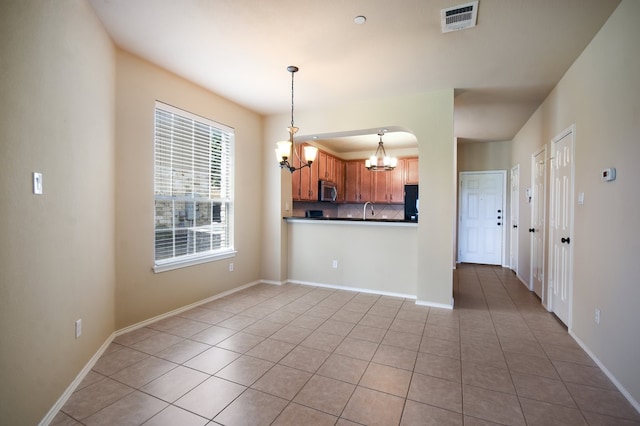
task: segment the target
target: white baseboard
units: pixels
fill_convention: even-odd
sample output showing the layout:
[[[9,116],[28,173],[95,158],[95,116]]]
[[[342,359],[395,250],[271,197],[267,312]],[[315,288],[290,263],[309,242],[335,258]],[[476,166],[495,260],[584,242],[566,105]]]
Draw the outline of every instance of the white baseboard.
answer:
[[[115,333],[112,333],[83,368],[54,405],[40,422],[38,426],[45,426],[49,425],[80,384],[112,342],[116,335]]]
[[[207,303],[229,295],[260,283],[262,281],[255,281],[223,292],[207,298],[162,314],[140,322],[116,331],[114,335],[118,336],[143,327],[155,322],[178,314]]]
[[[288,282],[301,285],[342,290],[387,296],[411,299],[415,300],[415,305],[448,309],[452,310],[454,306],[454,298],[451,299],[451,304],[443,304],[426,301],[418,301],[416,295],[384,291],[353,287],[328,284],[297,280],[289,280]]]
[[[451,310],[453,310],[454,306],[454,300],[452,297],[451,304],[444,304],[426,301],[416,301],[416,305],[423,306],[439,308]]]
[[[578,344],[591,358],[596,364],[605,374],[612,382],[616,387],[636,410],[640,414],[640,403],[633,398],[633,397],[625,388],[588,347],[585,343],[574,334],[572,330],[569,330],[569,334]]]
[[[261,282],[261,283],[273,285],[282,285],[286,283],[288,281],[281,281],[265,280],[263,279],[259,281]]]
[[[295,280],[289,280],[290,283],[308,286],[327,288],[339,290],[343,290],[370,294],[374,294],[386,296],[397,297],[401,298],[416,299],[416,296],[402,293],[389,292],[385,291],[381,291],[369,289],[344,286],[335,285],[312,282]]]
[[[265,281],[258,280],[232,289],[168,312],[140,322],[116,331],[111,334],[80,372],[58,400],[39,424],[39,426],[45,426],[49,425],[86,376],[114,339],[116,337],[126,333],[146,326],[154,322],[173,316],[214,300],[218,299],[242,290],[248,288]]]

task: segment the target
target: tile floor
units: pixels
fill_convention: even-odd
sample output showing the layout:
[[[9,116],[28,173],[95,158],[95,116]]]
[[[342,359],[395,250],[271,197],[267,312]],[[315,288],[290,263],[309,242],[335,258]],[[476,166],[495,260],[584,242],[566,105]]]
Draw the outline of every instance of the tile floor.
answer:
[[[296,285],[258,285],[117,337],[53,421],[53,425],[346,425],[364,424],[371,425],[640,425],[640,416],[567,333],[561,324],[540,306],[540,301],[521,284],[510,271],[497,267],[461,265],[455,273],[455,311],[416,306],[412,300]]]

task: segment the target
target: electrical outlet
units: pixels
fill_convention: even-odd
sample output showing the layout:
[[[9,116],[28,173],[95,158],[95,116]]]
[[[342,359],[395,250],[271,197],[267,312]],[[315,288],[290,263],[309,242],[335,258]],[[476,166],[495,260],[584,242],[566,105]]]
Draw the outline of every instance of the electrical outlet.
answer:
[[[232,261],[230,264],[229,262],[228,270],[231,272],[235,271],[234,270],[234,264]]]
[[[601,312],[599,308],[597,308],[595,309],[595,313],[594,320],[597,325],[601,324],[600,323],[601,315]]]
[[[338,260],[333,260],[332,265],[333,268],[336,269],[338,268]]]
[[[82,321],[83,320],[79,319],[75,321],[75,338],[77,339],[81,336],[82,332]]]

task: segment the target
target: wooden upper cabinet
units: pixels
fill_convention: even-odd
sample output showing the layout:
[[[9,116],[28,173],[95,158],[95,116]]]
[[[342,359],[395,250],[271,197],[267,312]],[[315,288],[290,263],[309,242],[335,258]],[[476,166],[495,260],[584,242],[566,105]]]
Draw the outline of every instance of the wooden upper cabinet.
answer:
[[[328,181],[335,182],[335,163],[336,159],[331,155],[321,151],[319,151],[317,160],[318,164],[318,175],[320,180],[324,180]]]
[[[419,168],[418,157],[414,157],[412,158],[405,158],[405,184],[419,184]]]
[[[379,172],[369,172],[372,174],[374,183],[374,200],[376,203],[399,204],[404,203],[404,173],[405,159],[399,159],[397,167],[393,171]]]
[[[313,162],[311,167],[304,167],[301,169],[294,172],[292,177],[293,183],[292,182],[293,199],[300,201],[317,201],[318,197],[318,166],[317,162]],[[294,167],[300,167],[300,159],[294,155]],[[299,148],[301,156],[302,157],[305,144],[301,144]],[[298,195],[296,198],[296,183],[299,179],[299,183]]]
[[[373,187],[374,183],[372,175],[373,173],[366,169],[365,166],[364,160],[358,160],[354,161],[349,161],[345,162],[345,202],[359,202],[373,201]]]
[[[301,174],[295,171],[292,175],[292,198],[294,201],[301,200]],[[290,159],[290,163],[296,168],[300,166],[300,162],[299,157],[295,154],[302,148],[299,146],[293,148],[297,151],[295,152],[292,152],[292,159]]]
[[[345,164],[345,202],[359,202],[359,192],[360,188],[359,181],[359,169],[360,165],[354,161],[346,161]]]
[[[404,196],[405,174],[404,168],[405,168],[405,159],[399,159],[397,167],[393,171],[388,173],[387,187],[387,191],[389,195],[389,203],[399,203],[404,204]]]
[[[360,202],[373,201],[374,193],[374,186],[373,174],[377,172],[372,172],[365,167],[365,162],[366,161],[362,160],[357,161],[359,166],[360,176]]]
[[[309,201],[318,201],[318,181],[319,179],[318,174],[319,170],[318,169],[318,165],[314,163],[309,167],[304,169],[309,170]]]
[[[319,151],[316,159],[316,163],[318,167],[319,173],[319,179],[323,180],[327,180],[326,175],[328,174],[327,169],[327,160],[328,154],[325,153],[321,151]]]
[[[336,202],[344,202],[346,194],[345,193],[345,162],[335,157],[334,164],[334,181],[337,187],[337,195]]]
[[[388,172],[370,172],[372,176],[373,180],[373,201],[377,203],[388,203],[387,186],[387,176]]]
[[[398,204],[404,203],[404,184],[419,184],[418,157],[404,158],[398,160],[398,165],[393,171],[383,172],[373,172],[366,169],[364,160],[358,160],[344,161],[320,150],[315,162],[311,165],[293,173],[292,178],[292,192],[293,200],[300,201],[318,201],[318,180],[326,180],[336,183],[338,191],[337,202],[358,203],[373,201],[377,203]],[[294,153],[291,161],[295,168],[300,166],[299,156]],[[298,148],[298,154],[302,154],[305,144],[300,144]]]

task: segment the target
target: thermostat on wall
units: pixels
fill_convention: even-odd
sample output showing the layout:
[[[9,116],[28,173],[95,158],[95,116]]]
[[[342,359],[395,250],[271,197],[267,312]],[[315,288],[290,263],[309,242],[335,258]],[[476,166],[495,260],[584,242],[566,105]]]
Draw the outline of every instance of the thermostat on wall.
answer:
[[[616,179],[616,169],[614,168],[607,168],[602,170],[601,177],[602,181],[606,182],[608,181],[612,181]]]

